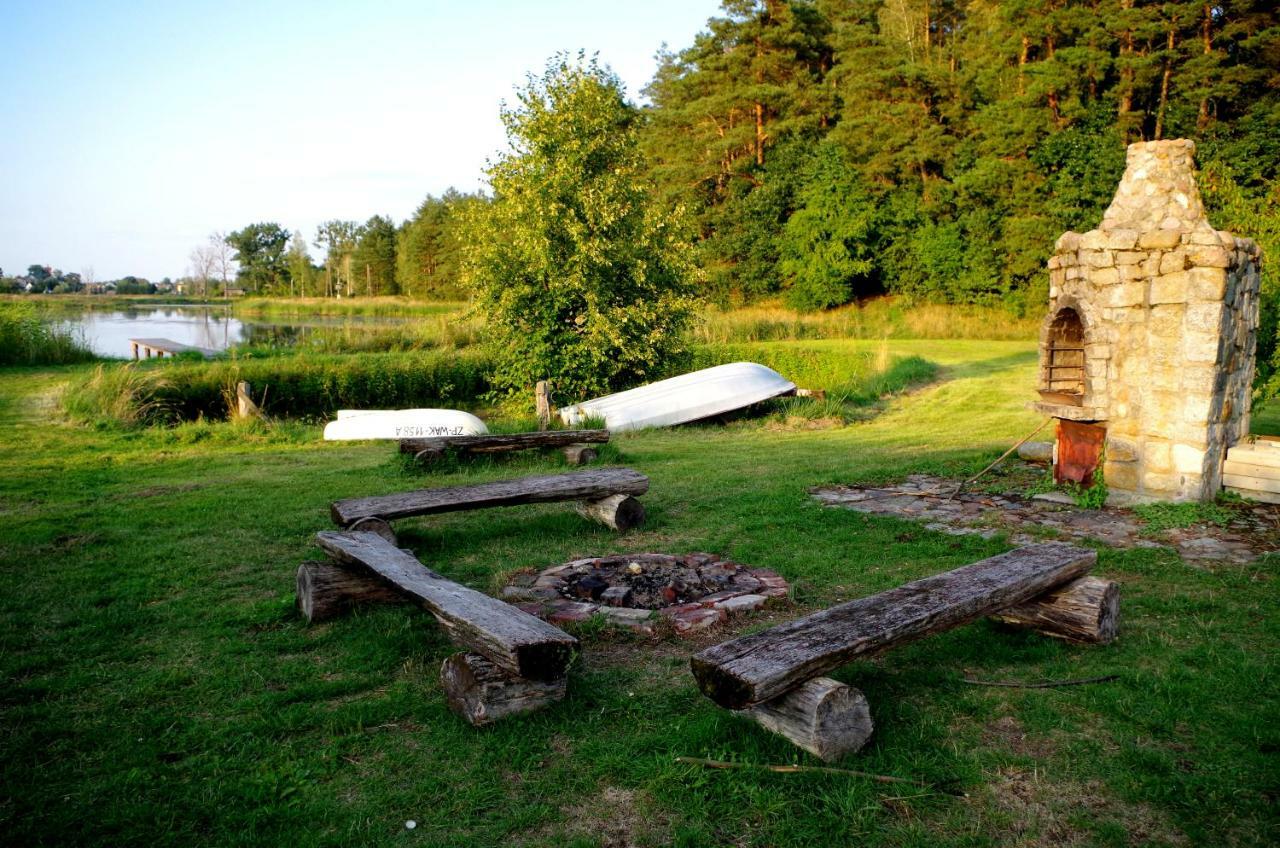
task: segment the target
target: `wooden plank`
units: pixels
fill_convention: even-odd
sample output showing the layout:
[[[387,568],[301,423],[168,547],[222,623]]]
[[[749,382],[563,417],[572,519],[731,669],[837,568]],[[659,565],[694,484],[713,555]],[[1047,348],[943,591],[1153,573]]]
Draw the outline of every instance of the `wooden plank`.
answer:
[[[450,449],[472,453],[496,453],[541,448],[561,448],[579,444],[590,444],[608,443],[611,433],[606,429],[593,430],[568,430],[506,434],[494,434],[418,439],[401,439],[399,445],[400,452],[415,455],[424,450]]]
[[[345,527],[362,518],[377,517],[386,520],[439,513],[525,504],[573,500],[599,500],[615,494],[642,495],[649,489],[647,476],[628,468],[604,468],[498,481],[470,486],[430,488],[389,495],[341,500],[331,504],[331,515],[334,523]]]
[[[1274,480],[1280,480],[1280,451],[1277,451],[1277,460],[1275,464],[1269,465],[1248,462],[1230,458],[1224,462],[1223,470],[1225,474],[1230,474]]]
[[[427,568],[414,557],[374,533],[322,531],[316,535],[317,542],[324,550],[340,562],[365,568],[402,594],[411,597],[436,616],[454,641],[517,676],[538,680],[547,680],[563,676],[578,645],[577,639],[528,613],[482,593],[448,580]]]
[[[1223,483],[1228,486],[1273,494],[1280,494],[1280,479],[1271,479],[1239,474],[1223,474]]]
[[[724,707],[739,709],[772,699],[810,679],[822,675],[863,655],[881,651],[1021,603],[1089,572],[1096,561],[1096,552],[1060,542],[1025,547],[951,571],[919,580],[879,594],[840,605],[755,634],[741,637],[701,651],[691,659],[692,670],[703,693]]]
[[[1230,486],[1225,486],[1226,489],[1247,498],[1264,503],[1269,503],[1280,504],[1280,494],[1264,492]]]

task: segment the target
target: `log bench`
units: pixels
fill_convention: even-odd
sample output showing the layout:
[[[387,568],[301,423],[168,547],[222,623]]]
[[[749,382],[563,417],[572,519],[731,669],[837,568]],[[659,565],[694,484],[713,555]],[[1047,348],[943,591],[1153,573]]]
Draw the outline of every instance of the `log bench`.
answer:
[[[577,639],[545,621],[497,599],[444,578],[375,532],[325,532],[316,534],[317,543],[332,558],[328,563],[304,562],[297,573],[298,607],[309,621],[324,620],[357,603],[416,603],[433,614],[451,640],[465,650],[444,660],[440,678],[450,707],[473,725],[483,725],[504,717],[529,711],[564,698],[567,669],[578,648]]]
[[[691,668],[701,692],[722,706],[739,712],[823,759],[834,759],[863,747],[873,728],[865,698],[856,689],[822,676],[852,661],[989,615],[1005,623],[1076,641],[1106,642],[1115,636],[1118,613],[1118,587],[1112,582],[1086,576],[1097,560],[1094,551],[1058,542],[1029,546],[805,616],[794,621],[707,648],[691,657]]]
[[[560,448],[569,465],[585,465],[595,460],[599,454],[590,445],[608,443],[610,436],[608,429],[552,431],[413,439],[404,439],[399,442],[400,453],[412,455],[417,462],[425,464],[438,460],[451,451],[461,454],[494,454],[536,449]]]
[[[642,505],[635,497],[648,491],[649,481],[646,476],[628,468],[604,468],[558,474],[525,477],[467,486],[429,488],[387,495],[340,500],[331,505],[331,517],[338,526],[353,530],[361,521],[379,526],[395,519],[449,512],[545,502],[579,501],[578,511],[584,516],[623,532],[643,523],[645,513]]]

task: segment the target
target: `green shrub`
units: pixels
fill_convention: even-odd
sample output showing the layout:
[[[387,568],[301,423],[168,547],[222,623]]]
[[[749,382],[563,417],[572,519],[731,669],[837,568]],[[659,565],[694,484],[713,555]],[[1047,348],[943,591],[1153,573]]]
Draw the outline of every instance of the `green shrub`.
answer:
[[[82,337],[74,331],[41,321],[34,306],[28,303],[0,302],[0,365],[34,365],[61,364],[90,361],[97,358],[86,346]]]
[[[254,397],[266,414],[281,417],[315,419],[331,417],[338,408],[395,408],[468,405],[488,390],[486,360],[474,353],[416,352],[389,354],[279,356],[259,359],[156,363],[137,370],[132,365],[104,366],[69,388],[63,402],[68,412],[80,420],[110,421],[127,426],[139,423],[175,422],[227,417],[236,382],[249,381]]]

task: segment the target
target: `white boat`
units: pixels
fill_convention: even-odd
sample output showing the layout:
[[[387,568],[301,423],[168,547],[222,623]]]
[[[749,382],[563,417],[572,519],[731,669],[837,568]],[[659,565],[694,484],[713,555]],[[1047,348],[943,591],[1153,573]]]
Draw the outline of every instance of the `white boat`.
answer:
[[[482,435],[488,432],[485,423],[475,416],[462,411],[442,409],[407,409],[403,410],[338,410],[337,419],[325,425],[324,440],[404,439],[409,438],[437,438],[455,436]]]
[[[652,427],[672,426],[734,411],[771,398],[792,393],[796,390],[796,385],[766,366],[749,362],[738,362],[705,369],[570,406],[560,410],[561,419],[567,426],[576,426],[591,418],[603,419],[607,428],[616,432]]]

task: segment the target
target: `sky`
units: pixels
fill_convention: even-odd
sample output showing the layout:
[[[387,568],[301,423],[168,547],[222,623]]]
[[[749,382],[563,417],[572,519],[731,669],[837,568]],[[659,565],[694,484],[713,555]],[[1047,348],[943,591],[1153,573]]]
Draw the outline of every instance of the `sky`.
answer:
[[[363,221],[375,213],[404,221],[428,193],[482,188],[484,163],[505,147],[498,106],[557,51],[593,50],[619,74],[633,100],[652,77],[660,45],[685,48],[718,10],[718,0],[425,0],[393,2],[85,2],[0,2],[0,268],[6,274],[23,274],[29,264],[44,264],[106,280],[131,274],[155,280],[187,274],[191,251],[214,231],[229,231],[257,221],[275,221],[312,241],[318,223],[335,218]]]

